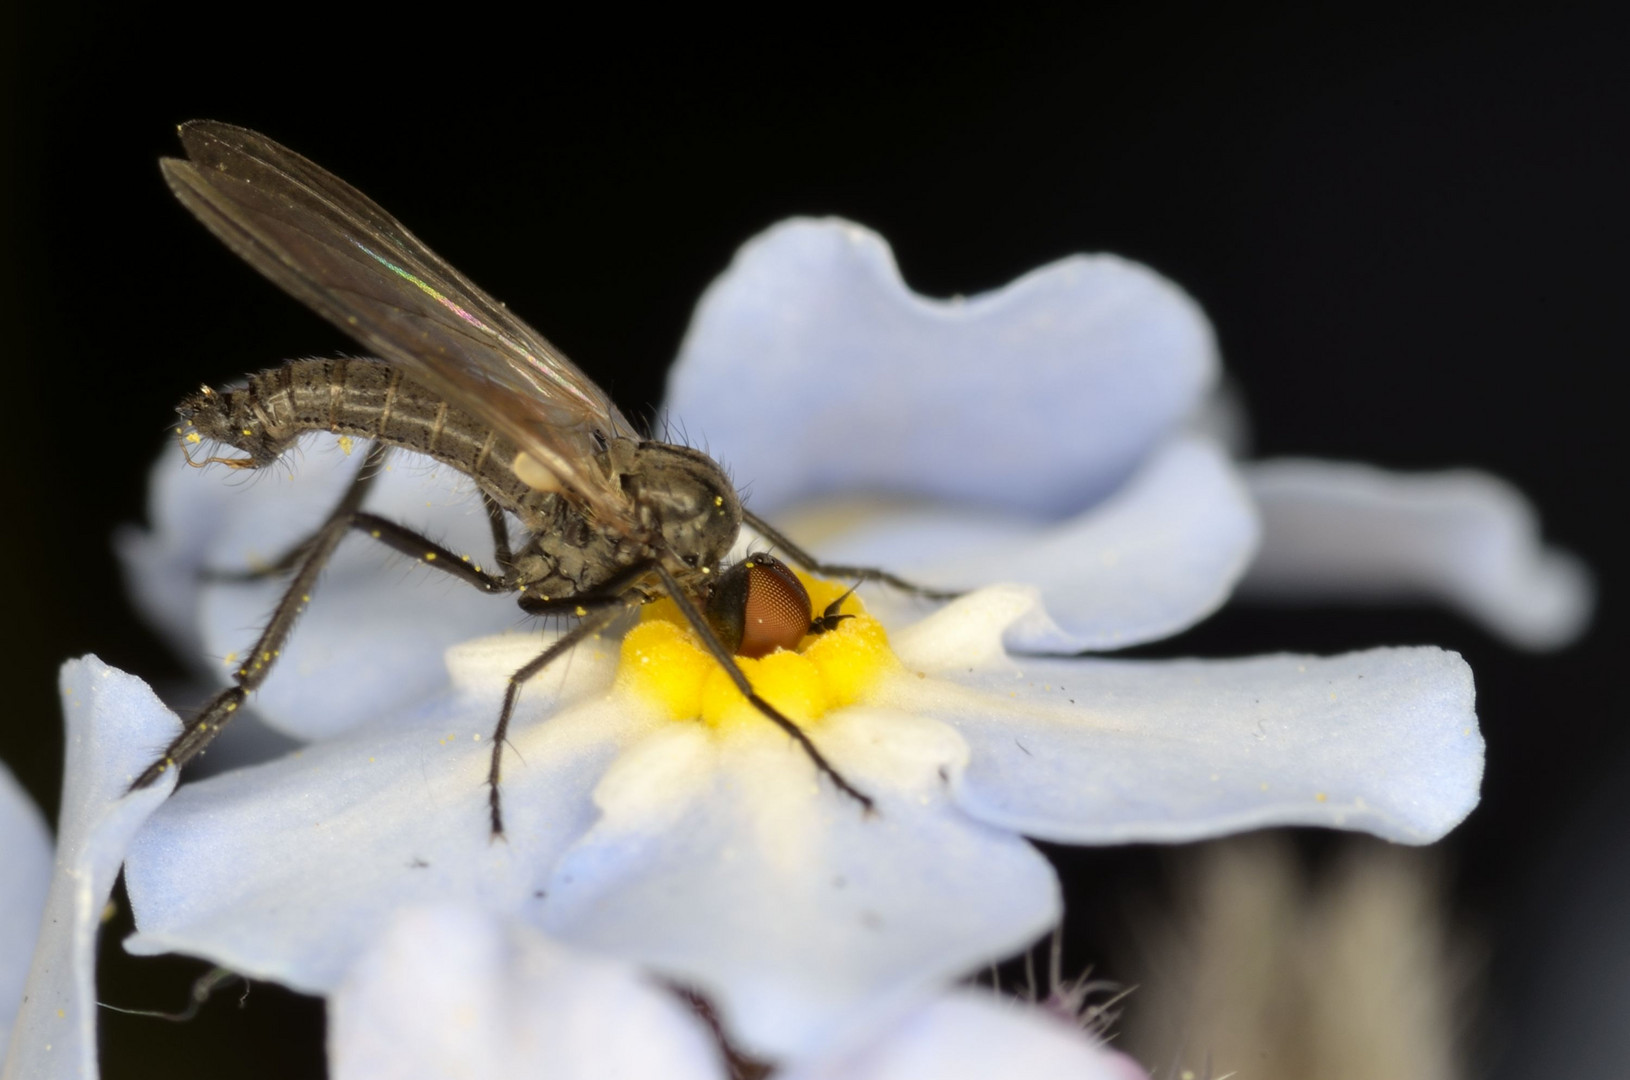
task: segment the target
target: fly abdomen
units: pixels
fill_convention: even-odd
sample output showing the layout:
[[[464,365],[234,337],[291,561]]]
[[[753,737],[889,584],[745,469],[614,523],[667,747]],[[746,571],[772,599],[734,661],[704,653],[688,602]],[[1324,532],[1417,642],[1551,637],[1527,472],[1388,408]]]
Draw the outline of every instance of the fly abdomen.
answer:
[[[250,377],[244,388],[218,392],[207,387],[183,400],[177,411],[200,438],[232,447],[248,455],[242,459],[220,459],[244,467],[263,467],[279,459],[303,433],[322,431],[371,440],[425,455],[473,477],[503,503],[512,507],[536,494],[513,474],[514,447],[489,427],[404,375],[401,369],[376,359],[299,359]]]

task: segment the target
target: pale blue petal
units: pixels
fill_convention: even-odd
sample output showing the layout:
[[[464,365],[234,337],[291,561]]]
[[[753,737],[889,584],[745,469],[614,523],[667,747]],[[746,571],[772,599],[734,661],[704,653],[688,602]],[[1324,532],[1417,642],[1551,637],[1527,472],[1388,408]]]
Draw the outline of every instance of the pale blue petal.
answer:
[[[5,1061],[5,1050],[22,997],[51,879],[52,845],[49,831],[42,814],[5,766],[0,764],[0,864],[5,870],[0,875],[0,1062]]]
[[[1067,653],[1120,648],[1162,638],[1196,623],[1224,603],[1254,553],[1259,531],[1252,503],[1227,457],[1208,439],[1186,436],[1160,447],[1113,496],[1091,509],[1063,521],[1045,523],[1002,512],[950,506],[872,502],[789,514],[790,531],[824,559],[839,563],[884,567],[920,584],[967,590],[999,581],[1031,585],[1039,589],[1044,603],[1007,629],[1006,644],[1015,651]],[[868,587],[866,603],[891,614],[921,613],[921,603],[902,604],[884,587]]]
[[[1080,1029],[1033,1006],[1025,1006],[982,991],[965,989],[949,992],[906,1017],[864,1051],[787,1070],[783,1080],[987,1080],[1004,1077],[1048,1077],[1075,1080],[1148,1080],[1148,1075],[1128,1057],[1110,1049]]]
[[[969,743],[968,765],[953,776],[957,805],[977,819],[1042,839],[1071,843],[1195,840],[1270,825],[1319,825],[1366,831],[1396,842],[1419,844],[1439,839],[1475,807],[1483,765],[1483,744],[1475,717],[1471,673],[1459,655],[1434,648],[1383,648],[1331,657],[1275,655],[1236,660],[1126,661],[1010,657],[1000,649],[1000,622],[1021,616],[1033,598],[1021,591],[994,589],[973,595],[896,637],[896,650],[911,672],[882,693],[883,702],[904,702],[955,727]]]
[[[544,929],[568,942],[629,959],[703,991],[715,1005],[730,1035],[752,1054],[796,1059],[853,1037],[855,1031],[928,995],[934,988],[1027,945],[1053,924],[1060,914],[1057,884],[1049,864],[1019,837],[970,821],[951,804],[945,778],[959,770],[966,748],[950,729],[907,712],[854,708],[830,715],[809,732],[840,771],[878,802],[872,817],[818,776],[806,757],[768,724],[733,730],[721,740],[695,725],[672,725],[617,762],[596,796],[604,816],[560,864],[540,912]]]
[[[1146,268],[1113,256],[1075,256],[1038,269],[991,293],[945,301],[922,298],[904,285],[885,240],[862,227],[836,219],[791,219],[750,240],[703,297],[669,379],[667,409],[682,433],[729,466],[762,514],[797,501],[835,493],[878,492],[993,504],[1049,517],[1078,511],[1110,493],[1202,398],[1218,376],[1213,332],[1197,304],[1177,287]]]
[[[55,869],[27,982],[27,994],[16,1019],[3,1074],[4,1080],[36,1080],[59,1077],[92,1080],[97,1076],[96,1011],[94,957],[102,916],[132,834],[174,788],[174,771],[146,790],[128,794],[129,785],[180,731],[180,723],[141,681],[90,657],[64,663],[59,680],[66,717],[66,760]]]
[[[362,452],[343,453],[329,435],[306,439],[288,462],[253,476],[219,467],[189,469],[176,451],[155,469],[152,531],[126,530],[118,540],[134,596],[192,662],[208,662],[221,685],[253,644],[284,589],[282,578],[250,583],[201,582],[201,569],[233,571],[265,564],[311,533],[336,503],[361,463]],[[250,704],[275,727],[301,738],[323,737],[411,705],[444,685],[441,655],[451,644],[516,626],[523,616],[507,598],[491,596],[397,555],[359,533],[346,539],[332,560],[271,675]],[[364,508],[417,529],[481,566],[492,558],[488,521],[468,479],[413,455],[397,454],[371,491]]]
[[[526,686],[512,727],[504,774],[506,841],[490,842],[486,790],[491,735],[506,677],[543,647],[536,638],[516,636],[472,643],[450,656],[457,682],[455,689],[409,713],[306,748],[284,759],[185,786],[138,835],[127,864],[126,881],[139,931],[126,945],[134,953],[180,951],[314,993],[332,989],[388,912],[405,904],[454,901],[502,913],[535,905],[557,856],[594,820],[591,790],[638,725],[604,692],[616,654],[597,643],[581,648]]]
[[[574,952],[517,923],[500,921],[470,908],[408,909],[389,918],[330,1001],[329,1056],[334,1080],[537,1080],[656,1080],[724,1080],[728,1072],[715,1044],[699,1018],[669,993],[646,982],[630,966]]]
[[[1247,465],[1249,487],[1264,517],[1263,546],[1243,585],[1244,597],[1304,602],[1428,600],[1445,603],[1518,647],[1550,650],[1568,644],[1586,629],[1592,611],[1593,590],[1588,571],[1575,556],[1543,544],[1536,512],[1519,491],[1496,477],[1470,470],[1402,475],[1357,463],[1288,459]]]

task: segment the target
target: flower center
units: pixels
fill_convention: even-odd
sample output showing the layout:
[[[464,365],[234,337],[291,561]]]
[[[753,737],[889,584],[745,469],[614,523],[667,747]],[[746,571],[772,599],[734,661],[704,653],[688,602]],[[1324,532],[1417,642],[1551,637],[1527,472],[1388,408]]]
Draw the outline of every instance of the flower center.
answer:
[[[757,693],[795,722],[808,726],[833,709],[850,705],[865,695],[885,672],[899,663],[889,645],[885,629],[852,593],[839,606],[838,613],[850,615],[825,632],[805,636],[794,649],[778,649],[758,659],[737,656],[736,661]],[[661,706],[672,720],[700,720],[719,730],[765,721],[706,650],[671,600],[661,599],[642,608],[640,623],[623,638],[617,684]],[[847,586],[797,573],[818,613],[845,593]]]

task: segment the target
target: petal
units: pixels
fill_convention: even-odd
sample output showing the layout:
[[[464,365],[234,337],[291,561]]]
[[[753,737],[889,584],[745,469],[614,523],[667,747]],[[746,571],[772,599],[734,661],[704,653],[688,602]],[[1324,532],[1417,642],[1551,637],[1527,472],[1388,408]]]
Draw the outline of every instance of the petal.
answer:
[[[9,771],[0,764],[0,865],[6,869],[0,876],[0,1062],[4,1062],[6,1044],[24,992],[25,981],[37,937],[51,879],[52,855],[51,837],[43,816]]]
[[[984,502],[1048,516],[1072,512],[1107,495],[1204,395],[1216,378],[1218,364],[1212,330],[1198,306],[1176,286],[1142,266],[1111,256],[1075,256],[1039,269],[990,294],[944,301],[923,298],[904,285],[886,242],[875,233],[839,219],[790,219],[749,241],[702,298],[670,378],[667,408],[688,434],[732,466],[762,512],[823,494],[870,491]]]
[[[913,707],[954,726],[969,743],[968,764],[953,777],[957,803],[977,819],[1039,838],[1077,843],[1191,840],[1270,825],[1311,824],[1362,830],[1405,844],[1436,841],[1476,805],[1483,761],[1469,669],[1459,655],[1434,648],[1384,648],[1326,658],[1280,654],[1239,660],[1129,661],[1010,658],[996,648],[1003,619],[1023,617],[1024,593],[988,590],[963,599],[895,640],[897,653],[923,678],[901,677],[879,696],[895,708]]]
[[[174,770],[146,790],[129,793],[129,784],[180,731],[179,721],[141,680],[105,665],[93,656],[65,663],[59,682],[66,712],[67,748],[58,845],[54,873],[27,983],[27,994],[18,1013],[3,1074],[5,1078],[96,1077],[97,1063],[94,955],[102,916],[131,836],[175,786]]]
[[[1005,644],[1014,651],[1068,653],[1119,648],[1163,638],[1198,622],[1225,601],[1254,554],[1258,533],[1255,510],[1229,459],[1207,438],[1180,438],[1160,448],[1115,495],[1088,511],[1061,522],[1046,524],[996,512],[946,506],[870,505],[863,513],[850,506],[839,524],[808,512],[791,516],[789,532],[833,563],[884,567],[922,584],[962,590],[998,581],[1031,585],[1040,590],[1044,605],[1008,627]],[[907,608],[885,590],[870,590],[866,603],[898,615]]]
[[[767,722],[715,736],[696,726],[669,725],[616,764],[597,794],[604,817],[561,862],[539,914],[544,929],[571,943],[636,961],[708,994],[733,1038],[752,1055],[797,1059],[923,997],[933,988],[1030,943],[1058,918],[1057,882],[1047,862],[1019,837],[969,821],[951,805],[943,778],[963,756],[962,742],[944,726],[906,714],[853,708],[829,716],[811,730],[812,736],[842,773],[877,801],[871,817],[817,776],[807,758]]]
[[[250,648],[287,585],[284,577],[245,583],[200,581],[201,570],[236,571],[272,561],[319,526],[353,479],[363,455],[342,453],[333,438],[322,434],[303,442],[291,469],[270,469],[249,483],[224,468],[197,470],[174,458],[162,459],[154,475],[153,530],[120,534],[120,548],[138,602],[191,658],[226,658],[212,667],[224,686],[233,664]],[[512,627],[520,617],[511,604],[409,561],[359,534],[345,539],[329,564],[300,623],[283,648],[277,667],[253,699],[254,710],[284,732],[304,738],[326,737],[362,721],[399,710],[438,690],[444,683],[442,655],[452,644]],[[468,479],[404,453],[389,460],[365,503],[366,509],[416,529],[480,565],[492,557],[488,521]]]
[[[465,908],[408,909],[393,916],[330,1000],[330,1059],[335,1080],[478,1078],[552,1078],[661,1077],[676,1080],[722,1080],[728,1072],[710,1035],[695,1015],[624,965],[575,953],[530,929]]]
[[[609,761],[639,724],[604,692],[614,657],[602,648],[584,646],[526,687],[512,726],[504,771],[505,842],[490,842],[485,784],[492,732],[507,675],[540,651],[534,638],[518,636],[475,642],[450,656],[458,687],[414,712],[311,746],[278,761],[189,784],[138,834],[125,875],[139,932],[126,943],[136,954],[181,951],[306,991],[325,992],[336,984],[389,911],[406,904],[451,900],[499,912],[514,912],[531,903],[561,851],[587,829],[595,816],[590,795]]]
[[[920,1009],[863,1052],[845,1059],[787,1071],[785,1080],[983,1080],[994,1077],[1067,1077],[1073,1080],[1148,1080],[1148,1075],[1127,1056],[1111,1050],[1087,1034],[1042,1011],[975,990],[952,991]]]
[[[1470,470],[1402,475],[1355,463],[1287,459],[1250,465],[1246,474],[1265,521],[1263,548],[1243,584],[1247,597],[1279,600],[1368,602],[1425,599],[1444,602],[1517,646],[1534,649],[1555,649],[1575,639],[1590,621],[1593,591],[1588,572],[1576,557],[1542,544],[1536,512],[1519,491],[1500,479]]]

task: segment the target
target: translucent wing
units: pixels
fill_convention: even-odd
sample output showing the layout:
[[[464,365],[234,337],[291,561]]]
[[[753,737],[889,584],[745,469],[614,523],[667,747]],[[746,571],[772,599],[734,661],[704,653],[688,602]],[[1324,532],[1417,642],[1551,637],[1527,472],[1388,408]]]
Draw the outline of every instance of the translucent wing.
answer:
[[[378,205],[334,175],[257,132],[215,122],[193,120],[179,129],[189,160],[163,159],[160,165],[173,192],[212,232],[255,268],[379,356],[403,366],[417,380],[504,434],[562,485],[567,495],[608,527],[631,520],[627,497],[602,474],[591,457],[607,438],[632,434],[633,429],[604,392],[542,337],[435,254]]]

